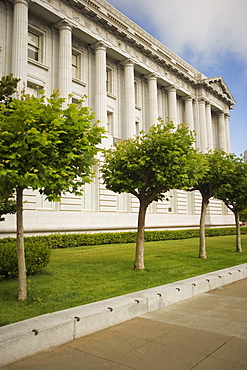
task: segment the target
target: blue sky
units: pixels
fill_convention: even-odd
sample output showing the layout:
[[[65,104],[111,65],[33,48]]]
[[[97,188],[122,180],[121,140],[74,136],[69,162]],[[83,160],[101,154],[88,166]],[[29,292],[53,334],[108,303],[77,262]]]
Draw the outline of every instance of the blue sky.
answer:
[[[247,102],[247,0],[151,0],[108,0],[108,2],[193,66],[208,77],[222,76],[225,82],[236,101],[235,108],[230,111],[231,147],[232,152],[239,156],[247,147],[247,120],[246,116]]]

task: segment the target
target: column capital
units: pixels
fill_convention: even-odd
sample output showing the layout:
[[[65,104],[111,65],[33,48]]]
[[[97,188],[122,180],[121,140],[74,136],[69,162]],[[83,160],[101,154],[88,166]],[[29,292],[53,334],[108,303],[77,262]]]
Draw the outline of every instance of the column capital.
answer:
[[[189,95],[185,97],[184,100],[185,101],[191,101],[192,102],[193,101],[193,97]]]
[[[176,92],[177,90],[175,86],[171,85],[171,86],[167,88],[167,91],[170,92]]]
[[[69,24],[71,23],[65,19],[63,19],[56,23],[56,26],[59,30],[64,29],[69,29],[67,30],[72,31],[73,26],[71,25],[73,24]]]
[[[30,1],[31,0],[14,0],[14,5],[16,5],[18,3],[26,5],[28,7],[29,7]]]
[[[101,40],[96,42],[92,44],[91,43],[91,47],[96,50],[102,50],[106,51],[107,47],[106,43],[105,43]]]
[[[198,99],[198,103],[201,104],[206,104],[206,99],[203,97],[199,97]]]
[[[156,74],[151,72],[152,73],[147,73],[149,74],[145,75],[145,78],[149,80],[153,80],[157,81],[157,75]]]
[[[217,115],[222,117],[226,114],[225,113],[224,111],[220,111],[216,114],[219,114]]]
[[[134,61],[130,58],[126,58],[128,59],[123,59],[125,60],[121,61],[121,63],[124,67],[127,66],[133,66],[133,68],[135,64]]]

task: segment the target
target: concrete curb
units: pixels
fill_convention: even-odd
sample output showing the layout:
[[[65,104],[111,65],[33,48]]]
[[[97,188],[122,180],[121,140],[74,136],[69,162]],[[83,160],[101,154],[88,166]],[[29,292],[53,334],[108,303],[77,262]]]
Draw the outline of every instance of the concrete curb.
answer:
[[[26,320],[5,326],[0,328],[0,367],[41,351],[49,350],[52,347],[60,345],[77,338],[93,333],[153,311],[187,299],[225,285],[229,284],[247,277],[247,263],[224,269],[210,273],[141,291],[69,309],[39,316]]]

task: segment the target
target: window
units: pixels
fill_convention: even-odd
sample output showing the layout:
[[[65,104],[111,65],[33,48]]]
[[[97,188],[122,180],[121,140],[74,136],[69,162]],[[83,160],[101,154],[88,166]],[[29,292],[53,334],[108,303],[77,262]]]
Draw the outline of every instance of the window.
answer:
[[[79,67],[80,57],[77,53],[76,55],[73,51],[72,56],[72,78],[79,79],[80,79],[80,69]]]
[[[107,130],[110,135],[113,135],[113,113],[108,111],[107,112]]]
[[[128,194],[126,193],[117,193],[117,210],[121,212],[127,212],[128,206]]]
[[[94,208],[95,200],[94,195],[95,187],[95,183],[93,182],[89,183],[85,183],[84,188],[82,199],[82,209],[87,210],[93,210]]]
[[[83,101],[83,99],[82,98],[73,96],[71,100],[72,103],[77,105],[77,107],[78,109],[82,107]]]
[[[48,200],[47,200],[45,195],[41,194],[38,193],[36,197],[36,200],[37,208],[42,209],[53,210],[54,208],[54,202],[52,202]]]
[[[138,94],[139,96],[138,85],[137,81],[134,81],[134,89],[135,101],[135,105],[138,105],[139,103]]]
[[[135,123],[135,133],[137,137],[140,133],[140,127],[138,119]]]
[[[41,51],[40,47],[41,41],[41,36],[32,32],[29,31],[28,34],[28,57],[32,59],[37,61],[41,61]]]
[[[192,214],[193,212],[193,193],[189,191],[186,192],[187,208],[187,212],[188,214]]]
[[[169,213],[173,213],[174,211],[174,204],[173,195],[173,191],[170,191],[166,193],[166,197],[168,204],[168,211]]]
[[[30,95],[31,96],[40,97],[40,90],[43,90],[44,88],[45,87],[40,84],[40,81],[37,81],[37,83],[33,82],[28,80],[27,82],[26,93]]]
[[[111,70],[108,66],[106,72],[106,89],[107,93],[108,93],[112,94],[113,90],[112,72],[112,68]]]

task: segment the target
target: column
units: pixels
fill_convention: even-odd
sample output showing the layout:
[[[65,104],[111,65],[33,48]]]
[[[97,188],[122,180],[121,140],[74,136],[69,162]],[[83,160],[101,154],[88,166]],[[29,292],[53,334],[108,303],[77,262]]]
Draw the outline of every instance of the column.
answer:
[[[23,90],[23,82],[26,86],[27,82],[27,72],[28,50],[28,14],[29,0],[14,0],[13,24],[13,28],[12,51],[12,70],[14,77],[22,79],[21,80],[18,85],[18,90]]]
[[[226,151],[226,138],[225,121],[225,117],[224,112],[220,112],[218,115],[218,132],[219,144],[219,148],[225,151]]]
[[[126,137],[131,137],[135,135],[136,134],[135,123],[135,96],[134,75],[134,64],[132,60],[128,59],[124,62],[124,91],[125,113],[125,120],[126,128],[125,133]]]
[[[198,105],[198,100],[193,100],[192,104],[193,108],[194,127],[195,133],[196,133],[195,138],[196,139],[195,146],[196,149],[200,150],[200,138],[199,121],[199,107],[198,109],[199,103]]]
[[[72,93],[72,27],[67,21],[62,21],[59,30],[59,78],[58,85],[60,95],[62,98],[66,98],[65,107],[69,101],[68,95]]]
[[[176,92],[176,88],[172,86],[168,90],[168,110],[170,122],[171,120],[176,128],[177,125],[177,101]]]
[[[193,113],[193,102],[192,97],[188,96],[185,100],[185,122],[188,126],[189,130],[192,131],[194,130]]]
[[[206,118],[205,99],[200,99],[198,103],[199,109],[199,121],[200,139],[200,147],[201,151],[205,153],[207,150],[208,145],[207,140],[207,135]]]
[[[227,153],[231,153],[231,149],[230,132],[230,128],[229,124],[230,116],[228,112],[225,116],[225,123],[226,139],[226,151]]]
[[[95,109],[96,119],[100,121],[102,126],[107,130],[107,105],[106,82],[106,45],[102,42],[97,42],[95,49]]]
[[[149,116],[148,114],[149,119],[148,126],[151,127],[152,125],[157,123],[158,117],[158,109],[157,90],[157,78],[154,74],[150,74],[147,76],[148,80],[148,108]]]
[[[206,119],[207,133],[208,145],[208,149],[211,150],[213,149],[213,133],[212,122],[211,105],[209,102],[206,102]]]

